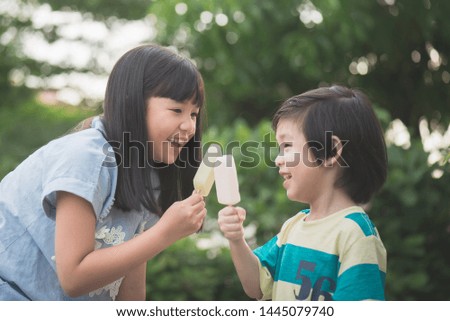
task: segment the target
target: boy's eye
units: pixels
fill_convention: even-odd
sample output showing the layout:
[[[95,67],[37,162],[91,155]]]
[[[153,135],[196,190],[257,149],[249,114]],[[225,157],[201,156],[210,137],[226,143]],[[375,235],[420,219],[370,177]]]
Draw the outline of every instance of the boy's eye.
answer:
[[[279,149],[282,150],[286,149],[287,148],[292,146],[292,144],[290,143],[282,143],[281,145],[280,143]]]

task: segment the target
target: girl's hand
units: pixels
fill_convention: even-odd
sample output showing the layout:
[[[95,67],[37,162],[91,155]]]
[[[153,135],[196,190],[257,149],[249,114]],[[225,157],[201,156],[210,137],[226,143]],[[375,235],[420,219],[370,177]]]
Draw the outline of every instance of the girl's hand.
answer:
[[[197,232],[201,227],[207,212],[204,200],[202,196],[196,193],[194,193],[189,197],[181,201],[176,202],[171,205],[160,219],[159,224],[165,224],[168,230],[167,232],[168,236],[173,237],[175,241]]]
[[[236,207],[228,206],[219,211],[218,216],[218,221],[219,227],[222,232],[227,239],[231,242],[240,241],[244,239],[244,232],[243,223],[246,217],[246,211],[240,207]]]

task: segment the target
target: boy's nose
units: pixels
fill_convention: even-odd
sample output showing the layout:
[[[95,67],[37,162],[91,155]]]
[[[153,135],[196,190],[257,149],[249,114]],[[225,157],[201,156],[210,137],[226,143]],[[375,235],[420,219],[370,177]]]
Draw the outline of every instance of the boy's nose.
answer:
[[[284,166],[282,165],[285,163],[285,159],[283,155],[279,154],[276,158],[275,161],[275,165],[278,167]]]

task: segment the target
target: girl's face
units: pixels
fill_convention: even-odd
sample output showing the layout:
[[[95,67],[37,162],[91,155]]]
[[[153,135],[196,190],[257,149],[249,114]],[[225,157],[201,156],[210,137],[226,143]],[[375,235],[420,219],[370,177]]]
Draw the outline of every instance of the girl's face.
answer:
[[[153,155],[149,155],[154,161],[167,164],[171,164],[175,162],[184,145],[194,136],[196,129],[196,122],[200,108],[190,102],[178,102],[169,98],[155,97],[151,97],[147,102],[147,110],[146,119],[148,131],[148,138],[153,144]]]
[[[321,182],[323,182],[323,168],[315,163],[315,158],[307,143],[305,138],[298,125],[294,122],[287,119],[285,120],[281,119],[277,125],[276,138],[280,148],[279,154],[275,160],[276,167],[279,167],[279,174],[284,178],[283,186],[286,190],[288,198],[294,201],[310,204],[321,194]]]

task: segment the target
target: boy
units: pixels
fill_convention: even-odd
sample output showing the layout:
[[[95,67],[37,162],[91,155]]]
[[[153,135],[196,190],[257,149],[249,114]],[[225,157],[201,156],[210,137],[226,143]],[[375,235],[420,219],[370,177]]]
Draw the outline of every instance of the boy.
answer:
[[[219,227],[229,241],[232,258],[239,277],[245,291],[250,297],[262,300],[384,300],[384,289],[386,270],[386,252],[377,230],[359,205],[367,203],[383,184],[387,174],[387,158],[383,132],[366,96],[359,91],[338,86],[309,91],[286,100],[274,115],[273,124],[280,150],[275,162],[284,181],[283,185],[290,200],[308,204],[310,208],[299,213],[285,222],[278,235],[253,252],[244,240],[243,227],[245,210],[238,207],[226,207],[219,212]]]

